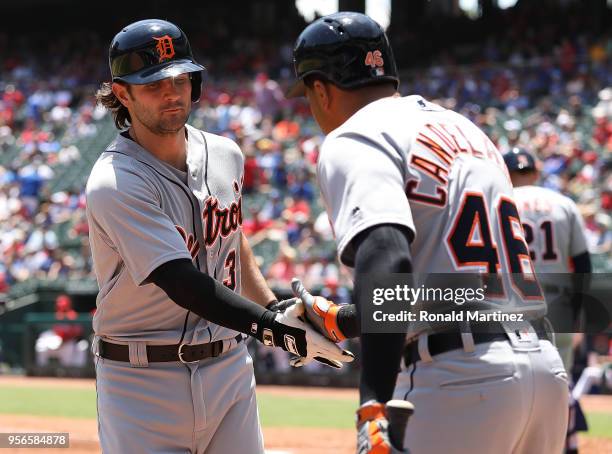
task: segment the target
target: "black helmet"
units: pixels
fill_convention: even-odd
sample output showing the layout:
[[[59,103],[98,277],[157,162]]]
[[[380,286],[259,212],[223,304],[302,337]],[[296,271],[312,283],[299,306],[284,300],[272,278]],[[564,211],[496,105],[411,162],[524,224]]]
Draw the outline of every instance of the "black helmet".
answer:
[[[197,102],[201,93],[202,71],[206,69],[195,61],[186,35],[180,28],[169,22],[156,19],[149,19],[136,22],[127,26],[115,36],[111,43],[109,54],[109,62],[113,82],[121,81],[126,83],[139,85],[153,82],[185,73],[191,73],[192,89],[192,101]]]
[[[510,172],[515,171],[528,171],[536,169],[536,161],[533,155],[523,148],[515,147],[504,155],[504,160],[507,167]]]
[[[388,39],[382,27],[371,18],[363,14],[352,12],[339,12],[318,19],[305,28],[296,40],[293,52],[294,68],[298,79],[288,91],[287,97],[304,96],[304,77],[311,75],[319,75],[342,88],[350,89],[382,81],[393,81],[397,87],[399,83],[398,71]]]

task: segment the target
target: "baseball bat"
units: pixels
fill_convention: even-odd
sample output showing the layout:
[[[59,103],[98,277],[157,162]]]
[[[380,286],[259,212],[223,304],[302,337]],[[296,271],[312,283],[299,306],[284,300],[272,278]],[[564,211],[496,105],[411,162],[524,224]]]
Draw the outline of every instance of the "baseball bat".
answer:
[[[390,440],[394,447],[402,451],[404,450],[404,437],[409,418],[414,412],[414,405],[408,401],[395,399],[387,402],[385,407],[388,421],[389,423],[389,434]]]

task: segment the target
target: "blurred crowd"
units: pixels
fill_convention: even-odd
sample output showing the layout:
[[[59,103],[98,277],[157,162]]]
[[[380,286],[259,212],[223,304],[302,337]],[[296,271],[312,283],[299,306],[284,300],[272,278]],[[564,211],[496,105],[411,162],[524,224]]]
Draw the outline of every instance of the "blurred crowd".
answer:
[[[539,33],[521,28],[521,15],[516,15],[514,31],[502,39],[493,31],[479,45],[464,52],[440,50],[421,66],[403,71],[401,94],[416,93],[466,115],[487,132],[503,153],[517,145],[535,151],[542,161],[543,184],[569,195],[578,203],[584,217],[590,249],[599,270],[612,270],[612,35],[608,33],[577,32],[568,34],[568,30],[549,22]],[[103,150],[92,146],[94,137],[112,127],[103,109],[95,106],[93,95],[99,83],[108,79],[105,41],[91,32],[75,32],[43,44],[23,38],[0,63],[0,293],[9,291],[13,284],[33,278],[47,279],[92,277],[84,209],[83,187],[87,174],[77,176],[80,183],[68,188],[56,183],[66,174],[55,172]],[[209,69],[201,102],[195,105],[190,120],[194,126],[234,139],[245,155],[244,202],[244,229],[272,286],[286,288],[294,275],[303,276],[307,286],[328,292],[345,294],[349,275],[337,264],[331,228],[319,200],[315,182],[315,164],[323,137],[310,116],[305,100],[286,100],[283,93],[292,76],[290,41],[271,46],[269,42],[239,39],[230,45],[237,57],[215,62],[201,57]],[[201,35],[191,38],[197,54],[211,47]],[[400,62],[405,60],[402,44],[394,46]],[[395,34],[400,44],[414,37]],[[37,51],[25,52],[32,45]]]
[[[575,43],[565,40],[554,48],[551,55],[526,59],[518,50],[510,58],[510,64],[486,63],[466,67],[448,66],[433,66],[425,71],[410,73],[402,87],[402,93],[418,93],[435,102],[464,114],[485,131],[503,154],[516,146],[535,152],[541,162],[542,179],[541,184],[569,196],[577,203],[584,218],[589,249],[594,256],[597,268],[601,271],[612,269],[612,113],[612,77],[610,57],[612,53],[612,36],[608,35],[592,41],[580,38]]]
[[[54,180],[57,167],[70,165],[81,158],[81,150],[75,145],[85,138],[94,136],[98,131],[97,124],[106,113],[95,106],[89,97],[77,98],[71,90],[59,81],[39,82],[39,75],[18,63],[13,68],[5,62],[0,79],[0,253],[0,292],[6,292],[12,284],[34,278],[54,279],[72,277],[79,278],[92,273],[89,254],[70,254],[62,248],[58,228],[64,226],[64,239],[81,239],[86,246],[85,200],[82,186],[54,192],[50,191],[50,183]]]

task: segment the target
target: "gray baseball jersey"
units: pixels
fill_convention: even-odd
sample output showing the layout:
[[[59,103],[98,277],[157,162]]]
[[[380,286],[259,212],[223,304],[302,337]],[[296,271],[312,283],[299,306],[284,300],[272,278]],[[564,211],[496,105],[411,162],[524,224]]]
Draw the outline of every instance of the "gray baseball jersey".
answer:
[[[564,278],[561,274],[556,274],[551,278],[546,275],[552,273],[569,273],[573,271],[570,264],[571,258],[587,251],[585,229],[582,218],[575,203],[567,197],[550,189],[534,186],[522,186],[514,188],[514,195],[520,214],[527,242],[530,249],[530,254],[540,281],[543,285],[547,301],[551,304],[559,305],[567,302],[564,298],[558,299],[562,292],[558,285],[568,284],[572,281]],[[563,361],[566,370],[570,371],[573,366],[573,333],[555,333],[555,342]],[[571,318],[571,307],[554,307],[555,311],[567,310],[565,317]]]
[[[196,267],[239,293],[240,289],[241,190],[243,170],[243,157],[237,145],[230,140],[187,126],[187,172],[182,172],[159,160],[125,135],[119,135],[94,164],[87,186],[87,210],[94,267],[100,289],[94,323],[96,338],[92,348],[98,350],[98,338],[129,346],[129,363],[96,357],[96,386],[100,444],[104,453],[186,452],[218,454],[241,451],[247,445],[256,453],[263,453],[263,442],[257,410],[252,362],[245,345],[234,339],[237,332],[208,322],[178,306],[157,286],[146,281],[150,273],[163,263],[176,259],[191,259]],[[178,345],[184,331],[183,343],[194,344],[223,340],[222,355],[186,365],[177,362],[148,362],[146,345]]]
[[[495,290],[498,296],[489,295],[488,304],[491,308],[518,303],[527,314],[537,316],[546,308],[534,275],[517,210],[512,199],[512,187],[501,155],[483,132],[461,115],[427,102],[418,95],[402,98],[383,98],[362,108],[326,138],[319,157],[318,176],[327,210],[337,238],[339,258],[349,267],[355,264],[351,240],[366,228],[383,223],[399,224],[412,231],[411,251],[415,273],[458,273],[466,271],[488,273],[487,281],[499,284]],[[554,452],[561,449],[567,422],[567,385],[563,366],[556,350],[548,341],[530,340],[528,350],[517,342],[487,342],[451,350],[435,356],[429,349],[427,325],[409,324],[408,335],[418,337],[413,344],[419,353],[420,361],[401,368],[393,398],[410,400],[418,409],[405,430],[404,443],[412,452],[425,453],[456,452],[497,452],[502,445],[517,452]],[[492,426],[504,428],[505,438],[481,436]],[[433,420],[450,437],[441,437],[428,429]],[[546,412],[553,415],[544,431],[540,423]],[[457,446],[456,438],[462,438],[461,446]]]
[[[339,259],[347,266],[353,266],[354,254],[351,241],[360,232],[372,226],[387,223],[403,225],[411,231],[414,238],[410,245],[415,273],[439,273],[474,272],[487,274],[487,300],[490,308],[499,308],[499,304],[520,304],[523,312],[541,313],[545,311],[545,305],[530,262],[516,207],[512,199],[512,188],[502,156],[486,135],[465,117],[427,101],[418,96],[384,98],[368,104],[326,137],[319,157],[318,176],[323,198],[338,244]]]
[[[187,126],[188,140],[187,160],[188,172],[182,172],[158,159],[127,137],[120,134],[95,163],[87,184],[87,212],[90,228],[90,240],[95,272],[100,289],[93,324],[96,335],[119,341],[138,340],[159,344],[173,344],[179,342],[187,312],[168,298],[164,291],[146,280],[150,273],[165,262],[182,258],[192,259],[197,268],[239,292],[240,282],[241,189],[243,170],[243,157],[237,145],[229,139],[203,132]],[[238,333],[190,314],[185,339],[190,344],[235,337]]]
[[[525,232],[525,237],[530,249],[530,254],[537,273],[566,273],[571,272],[570,263],[571,258],[587,251],[585,229],[582,218],[575,203],[567,197],[550,189],[536,186],[523,186],[514,188],[514,196]]]

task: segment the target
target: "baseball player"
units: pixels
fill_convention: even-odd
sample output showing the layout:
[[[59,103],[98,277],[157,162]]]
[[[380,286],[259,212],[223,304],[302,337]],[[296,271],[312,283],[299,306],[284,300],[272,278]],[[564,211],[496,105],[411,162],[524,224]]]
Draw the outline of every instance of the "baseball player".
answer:
[[[572,320],[577,329],[580,307],[578,299],[567,297],[572,293],[579,293],[580,289],[572,287],[583,284],[583,276],[591,272],[591,264],[587,246],[582,218],[575,203],[569,198],[557,192],[536,185],[540,175],[535,157],[525,149],[514,148],[503,156],[514,187],[514,195],[529,248],[532,261],[548,302],[555,306],[567,305],[571,313],[565,317]],[[578,453],[576,430],[586,430],[586,421],[577,401],[570,397],[569,408],[569,421],[565,453]],[[573,364],[573,334],[569,332],[557,332],[555,336],[555,342],[564,364],[566,371],[571,372]],[[580,276],[573,286],[571,279],[567,279],[569,273],[575,273]],[[563,307],[552,307],[553,311],[565,312]]]
[[[264,281],[241,229],[243,156],[233,141],[186,126],[192,103],[199,100],[203,67],[194,60],[186,35],[176,25],[160,20],[143,20],[125,27],[112,41],[109,54],[112,83],[103,84],[96,97],[110,111],[118,128],[123,130],[95,163],[87,184],[87,210],[94,267],[100,289],[94,321],[99,433],[102,450],[106,453],[263,453],[263,444],[256,405],[252,362],[245,346],[243,334],[251,335],[268,346],[273,346],[338,367],[353,358],[297,318],[303,313],[303,304],[294,304],[281,314],[264,308],[280,305]]]
[[[314,118],[326,135],[317,164],[318,183],[336,238],[339,261],[355,270],[354,307],[339,308],[318,298],[306,302],[308,318],[333,340],[359,333],[359,312],[370,302],[362,296],[360,278],[370,273],[482,273],[495,287],[496,298],[488,291],[485,304],[493,310],[512,301],[520,303],[531,322],[526,321],[516,333],[499,325],[498,333],[466,332],[455,325],[439,334],[409,324],[408,334],[361,334],[362,364],[358,418],[358,453],[396,453],[399,446],[390,440],[388,414],[383,404],[393,397],[413,401],[416,413],[406,430],[405,445],[412,453],[554,453],[562,450],[567,421],[567,375],[556,349],[546,337],[539,319],[545,310],[544,298],[534,276],[504,160],[489,138],[465,117],[416,96],[400,97],[397,93],[399,81],[392,51],[382,27],[364,14],[341,12],[315,20],[299,35],[293,51],[297,80],[286,95],[306,96]],[[397,373],[403,353],[406,364]]]

